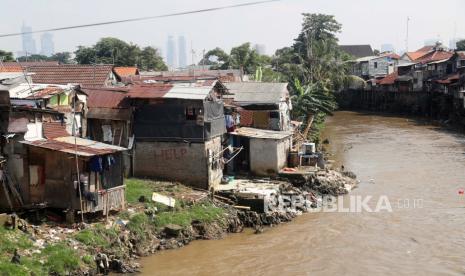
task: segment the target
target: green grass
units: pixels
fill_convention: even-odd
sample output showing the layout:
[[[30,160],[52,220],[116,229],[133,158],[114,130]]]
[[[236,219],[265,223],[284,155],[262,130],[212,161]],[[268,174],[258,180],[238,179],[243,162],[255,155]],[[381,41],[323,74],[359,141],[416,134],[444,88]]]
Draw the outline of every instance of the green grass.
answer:
[[[143,180],[131,178],[132,179],[127,179],[125,180],[126,188],[126,201],[129,203],[137,203],[140,197],[144,196],[148,199],[150,199],[154,190],[154,182]]]
[[[149,233],[148,230],[152,230],[150,228],[150,224],[149,219],[147,215],[143,213],[133,215],[130,220],[127,225],[126,225],[129,230],[134,233],[141,238],[147,236],[145,235]]]
[[[20,253],[26,250],[33,250],[35,249],[29,235],[17,230],[8,230],[0,226],[0,276],[7,275],[47,275],[54,273],[61,275],[75,270],[80,267],[80,260],[75,251],[65,244],[58,244],[48,246],[39,253],[35,253],[31,256],[25,256]],[[14,264],[10,262],[15,249],[19,249],[20,255],[20,264]]]
[[[53,273],[61,275],[67,274],[76,270],[80,267],[80,259],[76,252],[68,246],[64,244],[60,243],[58,244],[52,245],[45,248],[42,253],[46,256],[46,260],[45,264],[48,269],[49,273]]]
[[[224,209],[217,207],[210,203],[207,202],[203,204],[197,204],[175,212],[165,212],[157,214],[155,218],[155,225],[160,228],[168,224],[176,224],[185,227],[191,224],[195,220],[203,222],[211,222],[220,219],[224,217]]]

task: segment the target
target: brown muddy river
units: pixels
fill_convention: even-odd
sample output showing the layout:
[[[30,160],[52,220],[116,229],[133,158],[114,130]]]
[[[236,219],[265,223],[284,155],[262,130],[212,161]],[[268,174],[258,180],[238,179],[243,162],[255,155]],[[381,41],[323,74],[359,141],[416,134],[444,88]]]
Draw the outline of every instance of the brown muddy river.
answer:
[[[385,196],[392,207],[392,211],[370,212],[363,210],[357,213],[321,212],[304,214],[292,222],[268,229],[263,234],[257,235],[251,233],[233,234],[222,240],[212,241],[197,241],[182,249],[163,252],[142,261],[144,267],[142,275],[464,275],[465,269],[465,196],[458,193],[459,189],[465,188],[465,137],[411,119],[346,112],[339,112],[329,120],[324,135],[330,139],[329,149],[334,155],[334,159],[356,173],[361,183],[350,195],[366,197],[373,196],[369,203],[373,210],[379,198]],[[351,196],[345,196],[344,201],[349,200]]]

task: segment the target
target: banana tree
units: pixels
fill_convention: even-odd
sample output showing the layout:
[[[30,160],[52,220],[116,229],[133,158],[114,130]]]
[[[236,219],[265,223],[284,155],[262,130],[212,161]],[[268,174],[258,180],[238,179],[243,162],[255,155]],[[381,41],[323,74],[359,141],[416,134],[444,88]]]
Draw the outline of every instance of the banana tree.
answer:
[[[323,82],[317,82],[310,84],[306,85],[302,85],[298,80],[294,80],[293,86],[295,93],[293,97],[293,101],[295,109],[296,114],[300,116],[304,116],[306,119],[306,125],[303,134],[306,140],[309,133],[315,117],[317,114],[322,113],[328,115],[332,115],[332,111],[334,111],[337,107],[334,97],[327,87]]]

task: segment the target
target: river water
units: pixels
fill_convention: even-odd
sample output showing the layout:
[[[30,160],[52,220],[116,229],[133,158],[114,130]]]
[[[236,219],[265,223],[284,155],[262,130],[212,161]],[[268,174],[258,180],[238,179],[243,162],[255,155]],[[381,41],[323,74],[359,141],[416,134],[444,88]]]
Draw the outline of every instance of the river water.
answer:
[[[292,222],[268,229],[258,236],[250,232],[228,235],[224,240],[206,241],[196,241],[182,249],[165,251],[142,260],[143,275],[452,275],[464,275],[465,269],[465,195],[460,195],[459,190],[465,187],[465,137],[412,119],[350,112],[338,112],[329,119],[324,134],[330,141],[328,148],[339,165],[343,164],[347,169],[355,172],[361,182],[358,188],[343,198],[344,205],[357,196],[365,200],[370,199],[368,204],[372,211],[381,198],[382,208],[389,204],[392,210],[383,209],[378,212],[368,212],[365,207],[361,212],[320,212],[304,214]]]

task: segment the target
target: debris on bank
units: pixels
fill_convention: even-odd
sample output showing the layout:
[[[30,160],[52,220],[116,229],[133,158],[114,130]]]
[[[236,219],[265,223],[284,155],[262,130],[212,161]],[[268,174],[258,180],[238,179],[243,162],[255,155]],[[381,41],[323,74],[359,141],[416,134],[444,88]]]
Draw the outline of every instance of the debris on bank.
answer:
[[[55,217],[55,221],[34,225],[16,217],[14,223],[9,215],[0,216],[2,224],[6,225],[13,230],[2,230],[20,238],[13,239],[9,248],[0,257],[0,268],[7,266],[35,272],[63,274],[72,272],[76,275],[87,275],[95,273],[106,273],[110,271],[125,273],[137,272],[139,267],[138,258],[164,250],[183,247],[196,239],[220,239],[227,233],[238,233],[247,227],[255,229],[256,233],[261,233],[264,226],[271,226],[290,221],[297,216],[318,206],[318,197],[324,194],[337,195],[346,193],[357,183],[353,175],[329,170],[318,170],[301,172],[284,173],[275,178],[259,178],[235,179],[223,185],[213,193],[193,189],[176,183],[147,181],[134,179],[127,180],[127,197],[129,205],[128,210],[106,217],[88,218],[87,223],[78,223],[67,225]],[[49,266],[49,260],[56,247],[67,248],[73,252],[69,259],[55,267]],[[9,261],[16,255],[21,256],[20,264],[14,264]],[[29,267],[34,259],[44,264],[40,267]]]

